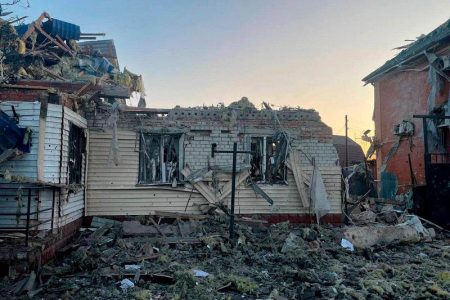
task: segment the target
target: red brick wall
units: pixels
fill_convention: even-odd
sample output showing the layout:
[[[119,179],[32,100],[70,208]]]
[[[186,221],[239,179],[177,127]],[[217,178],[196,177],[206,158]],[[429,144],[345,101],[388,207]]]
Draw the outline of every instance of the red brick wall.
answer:
[[[412,139],[412,150],[411,152],[409,140],[403,140],[397,152],[390,160],[387,164],[386,171],[396,174],[398,182],[399,194],[409,190],[411,179],[408,160],[408,154],[411,154],[412,165],[413,171],[419,184],[425,184],[424,165],[424,146],[422,124],[422,119],[413,119],[412,116],[416,114],[428,114],[427,103],[431,87],[427,82],[428,72],[426,71],[419,72],[415,71],[408,72],[398,72],[384,77],[375,83],[375,95],[374,116],[376,136],[383,144],[382,148],[377,152],[377,169],[379,174],[382,163],[397,137],[393,135],[392,131],[394,126],[404,120],[412,121],[415,125],[415,133]],[[438,93],[435,105],[439,105],[447,101],[449,94],[449,84],[446,82]]]

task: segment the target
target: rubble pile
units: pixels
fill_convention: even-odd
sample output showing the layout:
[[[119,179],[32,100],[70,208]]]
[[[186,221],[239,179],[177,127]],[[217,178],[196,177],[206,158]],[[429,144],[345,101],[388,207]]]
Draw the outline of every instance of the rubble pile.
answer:
[[[134,74],[125,68],[121,72],[116,58],[107,58],[104,52],[87,47],[81,47],[77,40],[84,39],[94,39],[105,34],[99,33],[81,33],[80,26],[50,17],[45,11],[37,20],[28,24],[21,24],[14,26],[9,21],[0,19],[0,83],[13,84],[20,80],[53,80],[67,82],[79,82],[100,81],[105,84],[127,87],[132,92],[144,93],[144,88],[142,76]],[[112,44],[107,44],[110,48],[115,46]],[[105,43],[112,41],[106,39]]]
[[[450,295],[450,255],[449,236],[439,231],[435,238],[392,245],[375,245],[365,248],[350,247],[344,248],[339,241],[344,229],[315,225],[304,227],[285,223],[269,226],[261,222],[241,220],[236,225],[236,236],[231,243],[227,237],[228,224],[222,215],[200,219],[163,219],[159,222],[150,217],[120,222],[96,218],[90,228],[82,228],[77,238],[62,250],[59,258],[25,276],[11,274],[1,282],[1,294],[8,298],[65,299],[418,299],[448,299]]]

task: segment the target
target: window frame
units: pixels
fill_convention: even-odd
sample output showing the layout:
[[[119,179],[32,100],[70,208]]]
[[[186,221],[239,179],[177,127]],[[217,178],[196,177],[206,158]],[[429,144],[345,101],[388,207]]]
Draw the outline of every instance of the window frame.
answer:
[[[268,143],[270,143],[273,137],[269,135],[251,135],[249,141],[250,144],[249,147],[251,151],[252,145],[254,139],[261,140],[261,138],[263,142],[262,153],[263,158],[261,163],[260,172],[262,174],[262,178],[256,180],[256,182],[260,184],[278,184],[287,185],[287,178],[288,174],[287,167],[284,163],[283,166],[283,179],[274,181],[269,180],[267,175],[269,164],[270,158],[268,154]],[[253,154],[248,154],[248,158],[251,165],[251,163],[253,158]],[[254,180],[254,179],[259,177],[252,177],[250,174],[250,178]]]
[[[68,151],[67,164],[67,175],[69,184],[83,184],[83,162],[85,158],[83,158],[83,154],[85,154],[86,144],[86,138],[84,129],[69,121]]]
[[[163,139],[171,136],[175,138],[174,148],[177,153],[177,165],[175,170],[176,174],[175,176],[177,184],[182,183],[181,166],[185,165],[184,164],[184,146],[183,148],[184,135],[180,133],[167,133],[145,132],[140,132],[138,140],[139,140],[138,151],[139,153],[137,186],[147,186],[168,185],[172,185],[172,181],[166,181],[166,178],[163,178],[163,170],[165,170],[163,164],[167,164],[165,163],[163,158],[162,161],[160,158],[165,156]],[[145,161],[144,161],[146,152],[143,151],[143,139],[149,140],[149,136],[158,137],[159,148],[159,157],[160,162],[158,163],[159,173],[158,179],[154,181],[150,180],[144,180],[143,176],[144,176]]]

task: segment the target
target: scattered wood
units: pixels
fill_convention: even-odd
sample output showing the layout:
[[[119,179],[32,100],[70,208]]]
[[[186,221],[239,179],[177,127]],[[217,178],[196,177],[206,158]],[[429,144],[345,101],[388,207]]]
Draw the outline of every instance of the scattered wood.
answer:
[[[163,231],[161,229],[158,224],[154,221],[152,217],[149,218],[152,223],[160,234],[165,238],[167,238],[167,237]]]
[[[41,69],[47,73],[47,74],[56,79],[58,79],[64,81],[68,81],[68,80],[61,76],[57,74],[43,66],[41,66]]]
[[[124,221],[122,224],[123,235],[128,236],[135,236],[139,235],[154,236],[158,235],[158,231],[155,227],[142,225],[139,221]]]
[[[68,53],[70,56],[75,57],[75,53],[71,50],[67,48],[67,46],[63,43],[60,42],[56,39],[52,37],[41,28],[40,25],[38,25],[34,24],[34,28],[42,34],[56,45],[62,50]]]

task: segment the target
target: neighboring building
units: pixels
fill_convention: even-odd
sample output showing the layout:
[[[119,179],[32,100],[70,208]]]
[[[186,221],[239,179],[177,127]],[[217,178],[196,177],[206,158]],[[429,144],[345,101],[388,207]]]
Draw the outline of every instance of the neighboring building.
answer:
[[[346,160],[346,138],[347,142],[348,164],[349,166],[363,162],[365,157],[361,146],[350,138],[344,136],[334,135],[332,136],[333,144],[336,149],[339,158],[339,162],[342,167],[344,167],[347,165]]]
[[[265,219],[279,220],[308,221],[310,214],[309,199],[301,199],[292,170],[286,167],[286,154],[298,151],[300,159],[297,166],[302,169],[306,184],[310,184],[313,158],[321,171],[331,207],[330,214],[323,219],[330,222],[341,222],[340,168],[337,164],[338,157],[332,142],[331,129],[322,122],[315,110],[289,109],[275,111],[267,109],[259,110],[242,104],[242,100],[227,107],[214,107],[158,109],[124,107],[116,109],[105,103],[99,104],[86,114],[89,130],[88,154],[87,203],[86,212],[87,216],[146,215],[164,211],[183,213],[202,213],[204,205],[224,205],[228,207],[230,196],[229,186],[232,154],[221,154],[211,157],[211,145],[216,142],[219,150],[232,150],[233,142],[238,142],[238,150],[252,150],[256,155],[244,154],[238,155],[238,168],[241,172],[236,193],[236,213],[243,215],[262,215]],[[249,169],[251,182],[257,183],[264,194],[255,191],[244,174]],[[193,179],[186,175],[186,166],[195,175]],[[192,189],[196,182],[201,182],[204,186]],[[308,201],[307,207],[301,201]],[[269,203],[266,196],[274,201]]]
[[[394,198],[397,194],[410,193],[415,186],[422,185],[428,185],[428,196],[429,202],[440,203],[433,211],[443,211],[442,205],[449,205],[447,200],[450,196],[449,173],[449,147],[450,143],[449,126],[450,122],[438,117],[449,115],[450,43],[450,20],[409,45],[395,57],[365,77],[362,81],[373,85],[375,91],[374,112],[373,116],[375,124],[378,177],[381,181],[381,196],[387,198]],[[424,131],[422,120],[413,115],[430,115],[435,119],[427,119],[427,132]],[[424,142],[425,133],[427,137],[428,154],[425,153]],[[443,204],[438,199],[448,203]]]
[[[84,83],[75,83],[35,80],[22,80],[13,85],[5,85],[0,88],[0,166],[0,204],[2,211],[0,218],[0,230],[11,230],[28,231],[56,229],[73,231],[78,229],[85,214],[85,200],[87,144],[87,122],[80,107],[84,99],[75,93],[86,87]],[[89,91],[97,95],[109,95],[117,98],[130,96],[128,89],[113,88],[116,94],[112,94],[108,86],[102,87],[92,86]]]

